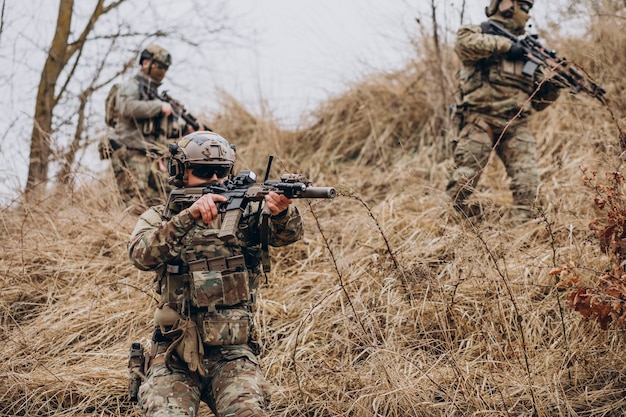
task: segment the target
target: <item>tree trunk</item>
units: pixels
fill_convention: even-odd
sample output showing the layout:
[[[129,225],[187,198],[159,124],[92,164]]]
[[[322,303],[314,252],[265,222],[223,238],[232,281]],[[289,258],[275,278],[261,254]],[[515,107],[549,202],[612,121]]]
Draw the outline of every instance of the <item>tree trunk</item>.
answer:
[[[68,56],[68,47],[74,0],[60,0],[56,31],[41,76],[36,101],[29,160],[29,169],[25,193],[30,194],[35,188],[45,186],[48,178],[48,170],[51,151],[52,117],[52,111],[56,104],[55,89],[59,77],[67,62]]]

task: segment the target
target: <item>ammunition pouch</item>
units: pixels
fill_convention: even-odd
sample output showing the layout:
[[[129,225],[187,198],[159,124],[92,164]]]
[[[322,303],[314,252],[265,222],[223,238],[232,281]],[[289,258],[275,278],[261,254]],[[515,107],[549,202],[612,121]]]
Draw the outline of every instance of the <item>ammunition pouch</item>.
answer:
[[[189,305],[191,316],[195,321],[204,345],[209,346],[242,345],[248,343],[251,324],[251,314],[249,306],[253,300],[254,291],[251,287],[249,272],[243,255],[226,257],[203,258],[188,262],[184,265],[168,265],[162,288],[162,307],[155,316],[155,325],[167,324],[178,317],[177,313],[173,314],[168,304],[180,306]],[[171,334],[162,334],[167,338]]]
[[[154,118],[148,118],[150,119],[145,119],[140,122],[141,124],[141,131],[144,136],[149,136],[153,135],[155,136],[158,134],[157,129],[157,125]]]
[[[232,307],[247,302],[250,296],[249,278],[243,255],[239,255],[227,258],[223,257],[208,259],[204,258],[189,263],[189,272],[191,276],[191,296],[192,306],[198,308],[205,308],[209,311],[215,311],[217,307]]]
[[[496,65],[491,66],[489,70],[489,82],[497,85],[508,86],[518,88],[529,94],[533,92],[535,87],[534,82],[534,77],[524,74],[524,61],[511,61],[504,58],[500,58]]]
[[[224,309],[220,310],[203,312],[198,314],[197,320],[200,325],[200,331],[203,343],[207,346],[216,346],[239,345],[246,344],[249,340],[251,324],[250,312],[244,308],[237,308],[235,309]]]

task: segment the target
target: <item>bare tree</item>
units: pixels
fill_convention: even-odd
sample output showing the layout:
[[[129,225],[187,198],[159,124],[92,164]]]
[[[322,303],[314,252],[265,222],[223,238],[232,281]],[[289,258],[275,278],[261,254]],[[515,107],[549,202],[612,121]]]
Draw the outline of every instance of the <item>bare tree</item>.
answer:
[[[72,0],[59,0],[58,14],[54,36],[47,50],[47,57],[40,76],[32,128],[28,174],[25,191],[26,196],[48,183],[50,166],[54,156],[61,165],[59,180],[68,183],[76,155],[88,134],[88,105],[95,92],[109,85],[132,66],[141,44],[147,40],[163,37],[199,49],[207,43],[207,38],[214,38],[229,32],[222,0],[211,1],[213,8],[209,11],[205,2],[201,6],[193,1],[190,6],[194,13],[181,13],[177,19],[172,18],[171,11],[166,11],[167,16],[159,16],[155,6],[147,7],[137,0],[97,0],[85,18],[85,7],[89,7],[87,2],[76,3]],[[68,147],[55,142],[55,133],[64,128],[64,137],[72,137]],[[123,49],[124,55],[117,54],[121,39],[132,46]],[[75,22],[82,16],[85,24],[77,31]],[[123,13],[122,7],[132,8],[132,13]],[[68,127],[73,127],[73,133],[68,133]],[[118,68],[111,72],[112,65]]]
[[[37,94],[29,160],[29,169],[26,187],[26,193],[31,192],[37,184],[46,183],[51,151],[51,140],[53,112],[63,94],[65,93],[68,82],[74,73],[79,59],[74,60],[74,65],[59,92],[55,94],[55,90],[60,76],[72,58],[77,53],[82,53],[87,37],[100,17],[122,4],[125,0],[119,0],[104,7],[104,0],[98,0],[92,15],[76,40],[70,43],[71,26],[74,7],[74,0],[60,0],[56,29],[41,76]]]

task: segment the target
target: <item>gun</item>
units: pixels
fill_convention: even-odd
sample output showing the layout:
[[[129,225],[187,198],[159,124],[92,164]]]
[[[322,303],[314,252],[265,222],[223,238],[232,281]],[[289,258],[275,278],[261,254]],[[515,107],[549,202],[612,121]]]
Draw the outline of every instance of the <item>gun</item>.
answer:
[[[144,351],[140,343],[134,342],[131,346],[129,354],[129,360],[128,364],[129,374],[129,400],[132,402],[137,402],[137,397],[139,389],[145,369],[145,360]]]
[[[256,174],[249,170],[243,170],[230,180],[226,180],[223,185],[213,185],[205,187],[176,188],[170,192],[164,209],[163,216],[167,217],[172,206],[177,207],[188,206],[207,193],[224,195],[229,201],[219,202],[217,206],[219,212],[224,214],[220,231],[218,237],[224,241],[234,239],[237,228],[242,215],[250,202],[263,202],[266,195],[271,192],[284,195],[290,199],[309,198],[316,198],[332,199],[337,195],[334,187],[313,187],[306,177],[298,174],[284,174],[279,181],[266,180],[260,184],[256,182]]]
[[[604,105],[608,105],[608,101],[604,96],[606,90],[595,82],[581,67],[563,57],[558,57],[555,51],[544,48],[538,40],[536,35],[532,35],[528,34],[520,38],[511,33],[492,20],[481,23],[483,33],[496,35],[505,37],[515,42],[520,42],[527,58],[523,68],[523,74],[529,76],[533,76],[537,68],[543,64],[554,70],[555,73],[553,77],[554,81],[564,87],[569,87],[574,95],[582,91],[597,99]]]
[[[160,100],[169,103],[172,107],[174,111],[174,116],[177,118],[182,117],[183,120],[196,131],[200,130],[201,127],[202,130],[213,131],[209,127],[205,125],[201,125],[197,120],[197,118],[189,113],[181,102],[171,97],[167,92],[168,91],[163,91],[162,94],[157,96]]]

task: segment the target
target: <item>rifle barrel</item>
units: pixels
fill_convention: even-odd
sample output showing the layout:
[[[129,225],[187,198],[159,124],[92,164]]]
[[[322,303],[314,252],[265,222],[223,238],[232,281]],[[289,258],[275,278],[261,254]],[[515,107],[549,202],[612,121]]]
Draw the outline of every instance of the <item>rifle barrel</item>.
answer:
[[[305,189],[302,193],[302,198],[331,198],[329,199],[335,198],[336,194],[335,188],[331,187],[316,187],[310,186]]]

